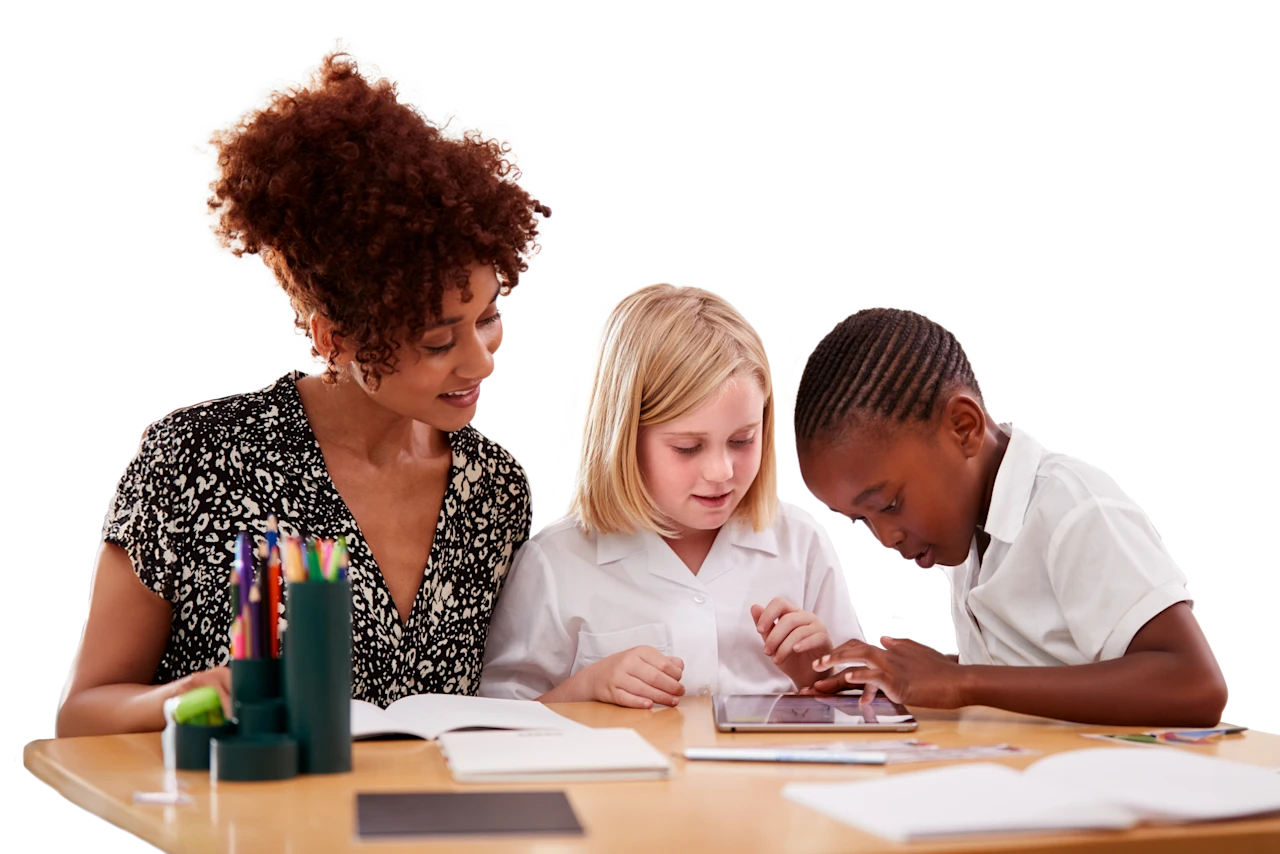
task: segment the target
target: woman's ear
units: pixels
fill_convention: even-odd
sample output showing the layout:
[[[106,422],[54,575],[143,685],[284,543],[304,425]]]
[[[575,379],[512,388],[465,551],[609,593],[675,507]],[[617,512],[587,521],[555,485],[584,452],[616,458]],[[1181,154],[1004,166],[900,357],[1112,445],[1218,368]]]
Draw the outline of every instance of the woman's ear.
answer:
[[[334,324],[326,317],[318,311],[312,311],[308,323],[312,341],[315,348],[321,357],[326,359],[330,364],[336,366],[350,360],[350,355],[344,352],[342,336],[336,334]]]

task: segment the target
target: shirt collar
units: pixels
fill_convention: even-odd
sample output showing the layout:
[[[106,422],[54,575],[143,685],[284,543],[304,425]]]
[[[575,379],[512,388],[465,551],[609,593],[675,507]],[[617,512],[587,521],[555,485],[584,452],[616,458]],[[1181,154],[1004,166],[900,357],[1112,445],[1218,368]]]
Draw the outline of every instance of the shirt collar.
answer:
[[[597,565],[604,565],[638,554],[646,552],[660,541],[656,534],[640,531],[631,532],[603,533],[597,535],[596,551]],[[775,557],[779,555],[779,547],[774,526],[769,526],[760,531],[755,531],[749,523],[735,519],[726,524],[721,534],[727,534],[731,544],[738,547],[760,551]]]
[[[984,531],[992,538],[1007,543],[1012,543],[1022,527],[1044,449],[1036,440],[1023,431],[1009,424],[1001,424],[1001,428],[1010,434],[1010,438],[996,476]]]

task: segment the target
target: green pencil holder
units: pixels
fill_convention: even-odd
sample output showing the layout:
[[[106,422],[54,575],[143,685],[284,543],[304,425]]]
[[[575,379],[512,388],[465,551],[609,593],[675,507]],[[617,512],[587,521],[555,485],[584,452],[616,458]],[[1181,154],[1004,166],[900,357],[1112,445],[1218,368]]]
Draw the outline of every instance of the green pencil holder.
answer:
[[[211,739],[232,737],[236,732],[236,726],[232,723],[210,726],[170,723],[162,735],[167,760],[172,756],[172,765],[178,770],[209,770],[211,762]]]
[[[287,713],[284,699],[277,698],[258,702],[244,702],[237,705],[237,722],[238,732],[241,736],[252,737],[266,735],[287,733]]]
[[[351,590],[348,581],[312,581],[289,584],[286,596],[287,629],[283,665],[289,734],[298,742],[299,769],[303,774],[350,772],[352,765],[350,710],[352,683],[351,643]]]
[[[214,739],[211,743],[209,765],[212,779],[216,781],[262,781],[288,779],[297,776],[299,767],[298,743],[288,736],[276,734],[248,737],[238,736]]]
[[[230,664],[233,716],[238,717],[239,706],[243,703],[252,703],[282,698],[281,661],[272,657],[258,659],[232,659]]]

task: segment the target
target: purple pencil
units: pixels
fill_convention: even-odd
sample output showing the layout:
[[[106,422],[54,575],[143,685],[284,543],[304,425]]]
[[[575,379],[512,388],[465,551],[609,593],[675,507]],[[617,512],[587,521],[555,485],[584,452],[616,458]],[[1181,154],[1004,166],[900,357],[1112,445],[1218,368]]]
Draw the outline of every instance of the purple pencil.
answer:
[[[254,564],[252,544],[246,532],[240,532],[236,538],[235,568],[239,577],[240,608],[239,612],[242,616],[249,607],[249,592],[255,580]],[[249,648],[246,643],[246,653]]]

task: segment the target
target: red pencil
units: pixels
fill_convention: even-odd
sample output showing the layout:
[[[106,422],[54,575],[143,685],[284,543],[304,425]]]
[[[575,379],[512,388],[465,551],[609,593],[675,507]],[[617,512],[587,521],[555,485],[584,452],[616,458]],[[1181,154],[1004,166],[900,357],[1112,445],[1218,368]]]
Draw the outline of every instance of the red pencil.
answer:
[[[279,634],[279,607],[281,596],[281,558],[278,546],[272,548],[268,572],[268,632],[269,656],[273,658],[279,658],[280,653]]]

